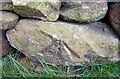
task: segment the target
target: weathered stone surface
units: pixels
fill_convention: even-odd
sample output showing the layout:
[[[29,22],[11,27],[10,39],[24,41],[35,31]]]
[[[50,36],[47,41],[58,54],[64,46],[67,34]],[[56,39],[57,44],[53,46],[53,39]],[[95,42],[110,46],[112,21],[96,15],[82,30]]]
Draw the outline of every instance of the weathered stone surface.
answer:
[[[58,0],[56,0],[52,2],[41,2],[43,1],[39,2],[41,1],[37,2],[21,2],[17,0],[13,0],[14,10],[16,13],[22,16],[27,17],[38,18],[39,19],[51,21],[56,21],[58,19],[59,15],[59,9],[61,5],[61,2]]]
[[[21,57],[16,60],[22,65],[27,68],[31,68],[32,67],[32,68],[38,68],[39,67],[40,69],[44,69],[41,65],[41,64],[35,62],[30,61],[27,57]],[[41,67],[41,68],[40,67]]]
[[[120,36],[120,2],[116,2],[118,3],[115,3],[111,5],[109,11],[109,15],[108,13],[110,22],[111,23],[113,27],[119,34]]]
[[[103,23],[99,22],[94,23],[85,25],[81,24],[80,25],[62,22],[45,22],[36,20],[24,19],[25,20],[20,20],[15,28],[16,29],[12,29],[7,32],[7,37],[9,40],[12,46],[23,52],[28,58],[34,61],[38,61],[37,57],[40,57],[42,60],[42,58],[48,62],[56,64],[65,64],[85,63],[85,62],[89,63],[97,58],[97,60],[105,61],[112,60],[114,56],[118,54],[118,48],[119,50],[118,43],[119,41],[117,37],[112,31],[113,30],[109,29],[109,26]],[[118,60],[117,58],[116,62]],[[52,38],[52,42],[51,40]],[[55,43],[54,41],[55,39]]]
[[[107,4],[105,1],[106,0],[100,0],[93,2],[84,2],[86,1],[82,2],[82,0],[78,0],[78,1],[71,0],[71,2],[65,2],[63,3],[63,7],[61,9],[61,13],[60,13],[62,18],[67,21],[71,21],[84,22],[91,22],[99,20],[105,16],[108,9]]]
[[[7,55],[9,50],[10,50],[10,46],[9,43],[5,38],[5,33],[4,32],[0,30],[0,55],[3,56]]]
[[[13,5],[12,4],[12,0],[0,0],[0,10],[5,10],[12,11]]]
[[[52,43],[52,40],[48,37],[42,33],[41,32],[41,31],[37,29],[39,28],[34,28],[34,27],[37,22],[33,20],[34,21],[28,21],[30,22],[25,21],[25,23],[22,23],[22,19],[17,25],[15,28],[16,29],[13,29],[7,32],[8,39],[12,45],[14,47],[21,51],[24,51],[26,53],[33,54],[37,53],[36,54],[41,50],[48,46]]]
[[[0,22],[1,24],[0,29],[3,30],[7,30],[12,28],[13,27],[14,27],[18,20],[18,15],[15,14],[11,12],[1,11],[0,12]]]

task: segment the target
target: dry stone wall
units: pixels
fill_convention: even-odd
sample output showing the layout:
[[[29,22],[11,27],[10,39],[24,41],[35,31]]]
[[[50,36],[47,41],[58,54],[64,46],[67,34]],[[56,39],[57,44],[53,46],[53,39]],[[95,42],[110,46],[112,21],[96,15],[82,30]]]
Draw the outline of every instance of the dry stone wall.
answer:
[[[60,0],[56,0],[52,2],[22,2],[15,0],[7,2],[5,1],[7,0],[2,0],[0,3],[0,22],[1,24],[0,29],[1,33],[0,38],[1,39],[0,44],[1,49],[0,50],[3,56],[7,55],[10,48],[12,47],[23,53],[28,59],[35,62],[39,62],[38,58],[43,59],[47,62],[54,64],[61,65],[69,65],[67,64],[73,65],[90,63],[95,60],[103,62],[118,61],[120,60],[119,54],[120,52],[119,42],[120,30],[120,2],[114,2],[109,5],[109,3],[104,0],[100,0],[95,2],[73,2],[75,1],[69,2],[61,2]]]

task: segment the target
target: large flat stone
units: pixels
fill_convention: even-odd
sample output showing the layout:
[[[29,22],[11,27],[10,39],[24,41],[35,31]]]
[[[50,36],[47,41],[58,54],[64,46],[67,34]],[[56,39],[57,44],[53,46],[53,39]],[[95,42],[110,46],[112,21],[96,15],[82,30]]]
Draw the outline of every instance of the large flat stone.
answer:
[[[38,62],[37,57],[40,57],[44,59],[48,62],[56,64],[63,64],[87,63],[85,62],[89,63],[94,60],[109,61],[118,61],[119,59],[118,55],[119,45],[118,47],[119,40],[117,36],[115,34],[109,27],[109,26],[104,23],[99,22],[88,24],[74,24],[62,22],[45,22],[36,20],[24,19],[22,20],[20,20],[15,28],[16,29],[12,29],[7,32],[7,37],[12,46],[21,51],[30,59]],[[53,41],[56,40],[56,42]]]

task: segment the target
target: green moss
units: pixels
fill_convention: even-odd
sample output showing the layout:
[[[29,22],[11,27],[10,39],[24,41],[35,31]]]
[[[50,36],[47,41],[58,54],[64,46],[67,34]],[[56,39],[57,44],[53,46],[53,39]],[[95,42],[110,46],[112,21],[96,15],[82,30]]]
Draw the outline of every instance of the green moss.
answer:
[[[110,45],[108,50],[110,53],[114,53],[117,52],[119,48],[118,47],[120,46],[116,45],[112,45],[111,47]]]
[[[27,6],[14,6],[14,11],[18,14],[24,17],[35,17],[33,16],[43,17],[43,14],[38,10],[33,9],[35,8],[31,8]]]
[[[31,7],[33,7],[37,9],[42,11],[43,13],[45,10],[46,5],[47,6],[46,2],[29,2],[27,5]]]
[[[7,10],[12,11],[13,7],[12,3],[11,5],[8,5],[0,6],[0,10]]]
[[[14,5],[14,11],[22,16],[27,17],[35,17],[35,18],[39,17],[37,18],[41,17],[45,17],[48,19],[46,20],[52,21],[56,21],[57,20],[59,16],[59,12],[55,9],[52,7],[51,6],[49,2],[29,2],[25,5]]]

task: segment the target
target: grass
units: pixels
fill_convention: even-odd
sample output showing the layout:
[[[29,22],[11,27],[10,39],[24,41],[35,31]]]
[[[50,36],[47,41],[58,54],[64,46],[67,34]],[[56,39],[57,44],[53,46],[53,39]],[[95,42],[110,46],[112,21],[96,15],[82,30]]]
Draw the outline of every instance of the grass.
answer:
[[[21,57],[20,53],[18,52],[15,51],[17,50],[12,49],[8,55],[2,58],[2,63],[1,61],[3,68],[2,73],[2,77],[29,77],[33,78],[31,77],[65,77],[67,76],[68,77],[77,75],[75,76],[80,77],[116,77],[120,78],[120,74],[119,70],[120,72],[119,62],[117,63],[110,63],[110,64],[94,62],[88,65],[83,65],[75,67],[70,66],[66,66],[62,67],[64,66],[61,67],[54,64],[48,63],[43,60],[38,58],[42,67],[43,67],[43,69],[39,69],[28,66],[24,66],[24,65],[18,62],[18,59],[22,58]],[[13,53],[14,52],[16,53]]]

